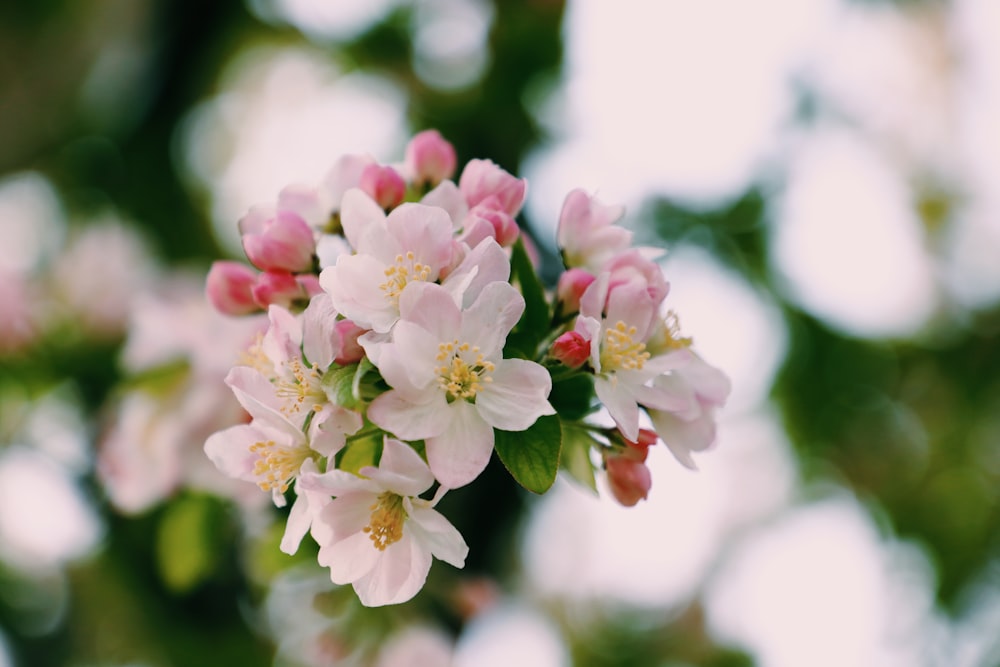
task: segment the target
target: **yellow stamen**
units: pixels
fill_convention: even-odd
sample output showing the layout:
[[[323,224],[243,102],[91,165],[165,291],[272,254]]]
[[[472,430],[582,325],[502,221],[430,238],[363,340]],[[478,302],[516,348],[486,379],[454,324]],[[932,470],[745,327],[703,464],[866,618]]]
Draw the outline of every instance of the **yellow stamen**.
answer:
[[[291,482],[301,468],[303,462],[311,456],[311,450],[305,446],[292,447],[277,444],[273,441],[255,442],[250,447],[250,451],[258,456],[254,464],[253,472],[258,478],[258,485],[262,490],[269,491],[276,489],[283,493],[287,490]]]
[[[410,281],[427,281],[431,273],[431,267],[415,260],[415,255],[412,251],[408,251],[405,256],[401,254],[396,256],[394,264],[383,270],[387,280],[379,286],[385,294],[387,299],[393,303],[398,304],[399,295]]]
[[[602,371],[629,370],[640,370],[651,355],[647,352],[645,343],[633,341],[638,331],[635,326],[629,326],[619,320],[614,327],[608,328],[605,332],[605,337],[601,352],[600,359]]]
[[[483,388],[483,384],[493,382],[490,373],[495,372],[495,364],[484,357],[478,346],[472,346],[455,340],[451,342],[439,344],[439,352],[435,359],[444,363],[436,368],[439,386],[447,392],[450,400],[471,399]]]
[[[327,397],[321,385],[322,374],[314,367],[305,368],[300,358],[294,358],[286,364],[291,377],[278,379],[275,383],[275,392],[277,396],[291,400],[282,406],[281,411],[286,414],[292,414],[298,412],[308,402],[310,409],[326,401]]]
[[[376,549],[383,551],[390,545],[400,540],[403,535],[403,526],[407,516],[401,496],[387,491],[379,495],[377,502],[370,507],[372,511],[369,524],[363,528],[363,532],[368,534]]]

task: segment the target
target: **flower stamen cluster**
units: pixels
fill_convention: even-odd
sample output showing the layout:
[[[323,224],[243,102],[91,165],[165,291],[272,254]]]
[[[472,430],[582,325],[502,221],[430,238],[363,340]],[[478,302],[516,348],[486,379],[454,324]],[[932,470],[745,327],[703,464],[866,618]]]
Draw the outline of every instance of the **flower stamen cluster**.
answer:
[[[450,342],[439,344],[439,352],[435,358],[438,361],[451,361],[435,368],[439,385],[447,392],[449,400],[472,399],[482,390],[484,383],[491,383],[493,379],[490,374],[497,368],[494,363],[486,359],[478,346],[471,346],[467,343],[461,343],[456,339]],[[464,359],[465,354],[474,358],[470,363]]]
[[[613,327],[606,329],[600,358],[602,369],[610,370],[641,370],[651,355],[646,351],[646,344],[642,342],[636,342],[634,338],[639,330],[634,326],[630,326],[619,319]]]
[[[398,306],[399,296],[405,287],[412,281],[427,281],[432,273],[431,267],[416,260],[414,251],[408,251],[405,255],[401,254],[396,255],[395,263],[385,268],[384,273],[386,281],[379,286],[391,303]]]
[[[401,540],[403,535],[403,527],[407,516],[403,503],[403,499],[400,495],[387,491],[379,495],[376,502],[370,506],[371,512],[369,523],[362,530],[370,539],[378,551],[385,551],[387,547]]]

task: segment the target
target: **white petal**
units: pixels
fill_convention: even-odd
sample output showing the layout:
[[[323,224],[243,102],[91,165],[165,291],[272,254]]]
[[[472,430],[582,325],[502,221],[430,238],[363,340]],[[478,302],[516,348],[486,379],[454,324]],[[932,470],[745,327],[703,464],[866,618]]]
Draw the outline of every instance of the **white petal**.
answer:
[[[434,478],[427,464],[411,446],[396,439],[385,437],[382,455],[377,470],[362,469],[362,473],[386,489],[402,496],[417,496],[433,484]]]
[[[301,436],[300,430],[279,412],[284,403],[275,393],[274,386],[265,376],[255,369],[245,366],[236,366],[229,371],[225,380],[244,409],[255,419],[274,429],[284,432],[290,436],[289,442],[301,441],[301,437],[295,436],[296,431]]]
[[[417,540],[437,558],[459,568],[463,568],[469,549],[460,532],[441,514],[434,509],[415,507],[411,513],[409,526]]]
[[[707,450],[714,443],[716,432],[714,416],[708,412],[694,420],[686,421],[666,412],[650,411],[650,417],[657,433],[680,463],[693,470],[697,468],[690,452]]]
[[[534,362],[518,359],[505,359],[498,362],[492,376],[493,381],[489,383],[477,394],[475,405],[479,413],[486,422],[499,429],[510,431],[521,431],[527,429],[542,415],[554,414],[555,410],[547,400],[551,389],[551,377],[543,367]]]
[[[284,533],[280,545],[280,551],[293,556],[297,551],[302,539],[309,530],[312,522],[312,513],[309,504],[309,499],[306,493],[298,496],[292,505],[288,516]]]
[[[413,392],[406,392],[408,387],[424,392],[436,378],[435,368],[441,363],[435,359],[439,351],[438,346],[444,339],[435,336],[424,328],[410,321],[403,320],[398,322],[393,333],[393,342],[382,348],[379,359],[379,369],[383,377],[390,386],[401,390],[409,396]]]
[[[387,296],[380,286],[385,282],[385,264],[374,257],[363,254],[341,256],[334,267],[325,268],[320,275],[320,284],[330,295],[335,308],[345,316],[364,328],[370,328],[380,332],[387,332],[398,317],[398,312],[395,305]]]
[[[507,282],[510,274],[510,262],[505,251],[491,236],[479,242],[476,247],[469,252],[456,269],[441,283],[455,295],[456,290],[452,287],[452,283],[462,284],[461,294],[463,306],[468,307],[478,297],[485,286],[493,282]]]
[[[601,376],[595,376],[595,392],[606,408],[620,430],[627,439],[634,442],[638,440],[639,423],[639,415],[638,406],[627,385],[620,382],[616,384]]]
[[[463,314],[460,340],[479,347],[484,355],[491,356],[502,349],[508,333],[517,323],[524,311],[525,303],[523,298],[516,288],[505,282],[492,282],[484,287],[476,300]]]
[[[494,439],[493,428],[483,420],[475,406],[459,399],[447,407],[449,423],[446,430],[439,435],[425,439],[427,457],[431,471],[441,484],[450,488],[458,488],[474,480],[485,468],[493,451]]]
[[[362,244],[362,239],[367,229],[372,225],[384,225],[386,216],[381,207],[359,188],[352,188],[344,193],[341,203],[340,217],[345,236],[354,248],[358,249]]]
[[[321,546],[319,557],[320,564],[329,567],[332,582],[338,584],[345,584],[352,583],[372,571],[382,554],[375,546],[366,533],[359,531],[326,545]],[[333,502],[325,508],[324,513],[329,512],[335,506]]]
[[[322,370],[327,369],[333,361],[336,352],[340,347],[340,335],[335,326],[337,319],[337,312],[329,295],[324,292],[313,297],[302,316],[303,353],[310,364]]]
[[[416,282],[407,285],[400,296],[399,307],[400,317],[419,326],[427,331],[438,341],[450,341],[458,335],[462,320],[462,314],[451,295],[442,287],[434,283]]]
[[[424,585],[431,565],[432,558],[430,553],[422,548],[413,538],[404,533],[404,537],[399,541],[391,545],[383,552],[372,570],[365,576],[354,582],[354,588],[363,605],[370,607],[402,603],[414,597]]]
[[[223,474],[234,478],[252,481],[256,481],[256,477],[253,473],[254,464],[258,457],[250,451],[250,446],[265,439],[258,429],[246,424],[240,424],[212,434],[206,441],[204,448],[207,456]]]
[[[464,197],[455,183],[449,180],[444,180],[420,200],[422,204],[433,206],[443,209],[447,212],[452,221],[453,229],[457,229],[468,212],[468,207]]]
[[[386,226],[389,232],[397,241],[404,252],[412,251],[418,261],[423,263],[431,268],[429,279],[436,280],[439,270],[450,263],[452,252],[452,243],[453,225],[448,213],[439,208],[415,203],[404,203],[393,210],[387,217]]]
[[[450,419],[448,405],[441,391],[426,392],[427,403],[410,402],[393,389],[377,397],[369,406],[367,415],[370,420],[382,429],[404,440],[417,440],[437,436],[447,428]]]

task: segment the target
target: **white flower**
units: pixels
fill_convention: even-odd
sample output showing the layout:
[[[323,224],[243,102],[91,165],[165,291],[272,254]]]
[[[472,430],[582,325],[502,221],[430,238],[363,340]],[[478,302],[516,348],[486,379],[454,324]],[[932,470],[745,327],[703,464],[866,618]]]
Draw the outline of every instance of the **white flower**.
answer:
[[[501,358],[506,336],[519,319],[524,308],[524,298],[507,282],[492,282],[484,288],[468,309],[462,311],[445,288],[435,284],[415,285],[400,298],[401,318],[394,330],[391,342],[381,346],[378,368],[392,389],[376,398],[368,408],[368,419],[384,430],[406,440],[425,440],[429,468],[443,485],[454,488],[465,485],[477,477],[487,465],[494,446],[494,428],[510,431],[524,431],[541,416],[555,413],[548,399],[552,381],[546,369],[530,360]]]
[[[331,581],[338,584],[352,584],[362,603],[367,606],[379,606],[404,602],[412,598],[425,584],[433,556],[461,569],[469,549],[461,535],[434,507],[443,492],[442,486],[433,501],[417,497],[432,486],[434,479],[427,465],[411,447],[386,436],[378,468],[368,466],[361,469],[362,477],[337,469],[321,474],[305,474],[300,478],[299,487],[310,492],[324,492],[335,497],[324,507],[312,524],[312,534],[320,546],[319,563],[330,568]]]

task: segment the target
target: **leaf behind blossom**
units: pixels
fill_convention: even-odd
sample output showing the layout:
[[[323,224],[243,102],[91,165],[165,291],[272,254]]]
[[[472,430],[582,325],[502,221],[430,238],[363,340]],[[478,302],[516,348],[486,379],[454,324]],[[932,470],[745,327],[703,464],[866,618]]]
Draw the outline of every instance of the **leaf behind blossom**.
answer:
[[[554,483],[559,467],[562,444],[562,427],[558,415],[541,416],[528,430],[516,432],[495,430],[495,449],[500,459],[516,481],[528,490],[538,494],[545,493]]]
[[[549,331],[549,308],[544,289],[525,249],[523,240],[519,238],[512,248],[511,263],[511,282],[517,284],[525,301],[525,310],[520,320],[508,337],[506,350],[511,353],[504,356],[519,356],[529,359],[534,359],[539,345]]]

